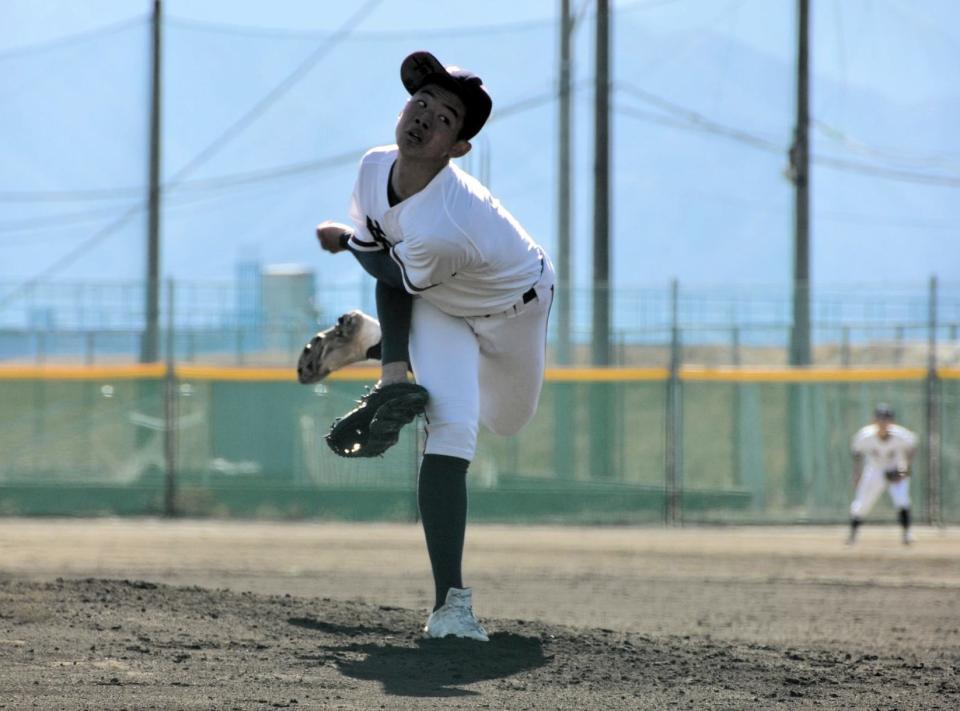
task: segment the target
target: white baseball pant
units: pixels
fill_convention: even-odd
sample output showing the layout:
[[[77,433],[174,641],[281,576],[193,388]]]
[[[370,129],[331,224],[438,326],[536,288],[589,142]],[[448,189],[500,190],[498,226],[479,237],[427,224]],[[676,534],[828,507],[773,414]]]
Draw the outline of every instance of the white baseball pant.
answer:
[[[552,303],[555,277],[549,259],[545,258],[543,275],[535,286],[536,298],[525,304],[521,302],[506,312],[488,316],[458,317],[448,315],[422,297],[414,298],[409,347],[412,368],[417,382],[426,388],[430,397],[425,411],[427,436],[424,453],[446,455],[472,460],[475,453],[480,422],[494,434],[506,436],[514,435],[531,420],[536,411],[544,377],[547,321]]]
[[[863,518],[869,513],[885,487],[888,487],[891,500],[895,508],[901,509],[910,507],[909,488],[909,477],[893,483],[888,482],[882,469],[865,468],[857,487],[855,497],[850,507],[850,515],[855,518]]]

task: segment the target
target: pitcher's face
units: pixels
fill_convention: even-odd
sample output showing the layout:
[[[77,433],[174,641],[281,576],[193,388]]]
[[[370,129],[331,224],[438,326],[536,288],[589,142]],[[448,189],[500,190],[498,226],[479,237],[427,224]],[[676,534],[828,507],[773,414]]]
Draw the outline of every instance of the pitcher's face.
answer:
[[[414,158],[437,160],[458,157],[466,153],[470,144],[458,138],[465,116],[465,108],[461,99],[449,90],[430,84],[422,88],[412,95],[401,113],[396,126],[396,141],[402,155]]]

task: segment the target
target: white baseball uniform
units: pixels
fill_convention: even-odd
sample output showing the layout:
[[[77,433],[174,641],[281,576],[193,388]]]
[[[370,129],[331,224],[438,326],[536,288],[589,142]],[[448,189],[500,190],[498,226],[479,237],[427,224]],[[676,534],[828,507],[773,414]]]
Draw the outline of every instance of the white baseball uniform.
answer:
[[[396,145],[372,149],[362,159],[349,211],[356,228],[349,245],[354,251],[387,251],[400,268],[405,289],[415,297],[413,304],[409,348],[411,364],[417,382],[428,390],[426,453],[453,456],[469,460],[474,457],[479,422],[496,434],[513,435],[535,414],[542,385],[545,363],[546,329],[554,288],[554,268],[544,251],[481,183],[451,163],[446,166],[420,191],[391,207],[388,200],[388,181],[397,153]]]
[[[888,426],[888,436],[885,440],[879,437],[877,424],[871,424],[860,429],[853,438],[851,444],[852,453],[863,456],[863,469],[850,510],[851,516],[861,518],[868,514],[885,487],[889,485],[889,493],[894,506],[901,509],[910,507],[909,488],[909,478],[904,478],[896,482],[888,482],[884,472],[889,469],[899,469],[904,471],[908,468],[911,454],[917,446],[917,435],[904,427],[894,424]]]

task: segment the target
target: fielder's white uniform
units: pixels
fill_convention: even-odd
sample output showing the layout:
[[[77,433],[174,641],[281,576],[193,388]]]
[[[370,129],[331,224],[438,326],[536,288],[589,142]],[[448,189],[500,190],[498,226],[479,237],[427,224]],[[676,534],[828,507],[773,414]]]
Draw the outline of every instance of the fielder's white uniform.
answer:
[[[904,478],[892,483],[885,478],[885,471],[889,469],[908,470],[910,456],[917,446],[917,436],[909,430],[896,424],[888,424],[888,438],[880,439],[876,423],[861,428],[853,438],[851,444],[852,453],[863,456],[863,469],[850,510],[851,516],[855,518],[863,518],[870,511],[885,487],[889,485],[889,493],[894,506],[899,509],[910,508],[909,490],[909,478]]]
[[[362,159],[349,211],[356,228],[349,245],[354,251],[388,251],[401,270],[405,289],[415,297],[413,304],[409,350],[415,380],[428,390],[426,453],[473,459],[480,422],[497,435],[515,435],[534,415],[540,395],[545,364],[546,330],[555,282],[554,268],[544,251],[481,183],[451,163],[446,166],[421,190],[390,208],[388,200],[388,179],[397,154],[396,145],[372,149]]]

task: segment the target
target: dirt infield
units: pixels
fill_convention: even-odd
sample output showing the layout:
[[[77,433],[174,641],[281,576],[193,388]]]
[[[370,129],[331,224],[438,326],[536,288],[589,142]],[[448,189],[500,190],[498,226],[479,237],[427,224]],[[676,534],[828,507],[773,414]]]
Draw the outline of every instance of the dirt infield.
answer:
[[[432,593],[421,534],[417,526],[138,520],[33,520],[0,519],[0,708],[82,709],[459,708],[525,709],[802,708],[957,709],[960,697],[960,533],[920,529],[916,545],[901,547],[894,528],[867,528],[859,546],[846,548],[840,528],[645,529],[471,526],[465,567],[492,642],[422,641],[418,636]]]

